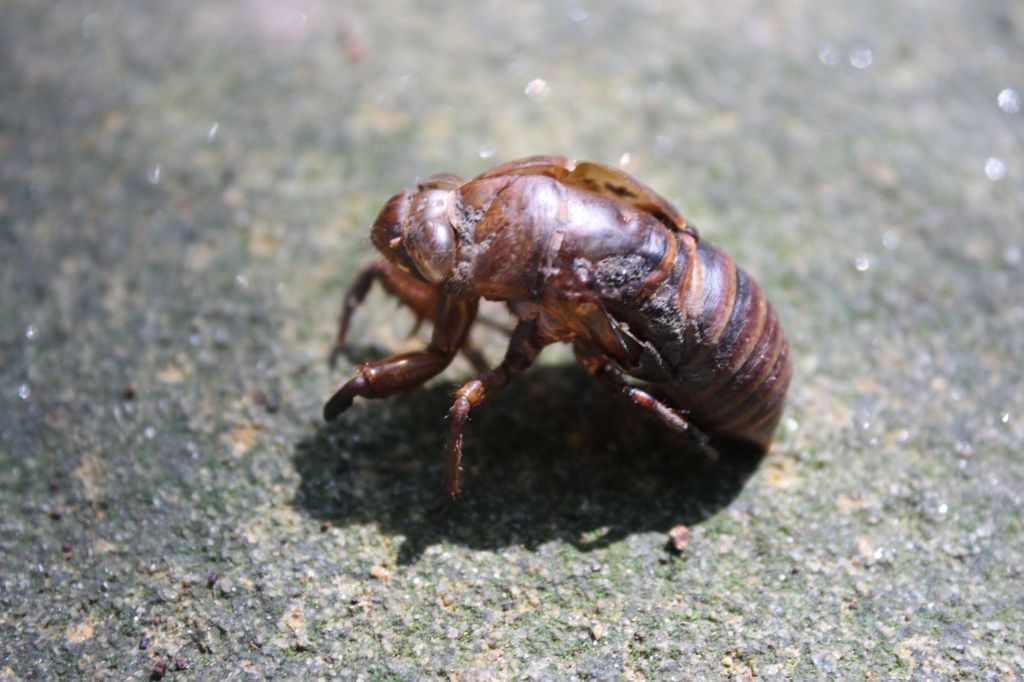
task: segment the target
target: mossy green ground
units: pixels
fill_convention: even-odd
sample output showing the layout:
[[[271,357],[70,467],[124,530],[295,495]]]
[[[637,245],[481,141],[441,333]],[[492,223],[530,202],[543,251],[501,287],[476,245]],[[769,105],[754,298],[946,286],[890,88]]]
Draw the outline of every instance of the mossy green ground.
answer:
[[[13,0],[0,23],[0,313],[0,678],[143,678],[165,661],[169,678],[299,677],[389,679],[993,678],[1024,677],[1022,558],[1024,279],[1024,119],[1003,89],[1024,90],[1021,5],[946,1],[923,8],[886,2],[808,3],[479,3],[472,8],[398,1],[341,7],[319,2],[43,3]],[[413,319],[376,292],[358,315],[348,356],[333,373],[325,363],[344,286],[371,254],[367,226],[388,195],[442,169],[470,176],[495,163],[535,152],[618,163],[664,194],[762,284],[784,321],[797,367],[788,410],[770,457],[760,463],[702,460],[591,384],[561,348],[476,414],[466,435],[466,500],[437,518],[425,513],[441,490],[443,421],[452,385],[473,371],[461,358],[439,381],[390,401],[361,401],[334,426],[320,423],[320,404],[361,358],[424,342],[405,338]],[[666,548],[670,527],[690,526],[690,546],[678,556]],[[502,336],[486,329],[479,341],[492,362],[502,356]]]

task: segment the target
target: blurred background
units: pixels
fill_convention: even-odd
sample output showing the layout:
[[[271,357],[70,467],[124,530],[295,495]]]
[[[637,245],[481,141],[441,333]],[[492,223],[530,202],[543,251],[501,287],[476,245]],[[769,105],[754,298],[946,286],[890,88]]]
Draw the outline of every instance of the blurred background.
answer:
[[[313,676],[373,679],[569,678],[1024,677],[1022,559],[1024,265],[1022,116],[1024,5],[1002,2],[530,2],[167,2],[7,0],[0,29],[0,550],[0,677]],[[374,258],[367,229],[385,199],[422,177],[447,170],[468,178],[497,163],[530,154],[558,154],[620,166],[665,196],[757,279],[781,315],[796,362],[789,406],[772,453],[763,463],[703,462],[591,385],[558,349],[472,419],[466,437],[466,500],[439,519],[423,513],[441,490],[443,417],[452,385],[473,371],[461,359],[428,387],[390,401],[362,401],[332,428],[319,423],[320,404],[361,359],[424,343],[407,335],[413,319],[377,291],[355,319],[350,354],[333,373],[326,365],[343,290],[359,267]],[[690,544],[681,554],[666,550],[668,528],[687,524]],[[504,338],[486,329],[478,338],[492,362],[502,357]]]

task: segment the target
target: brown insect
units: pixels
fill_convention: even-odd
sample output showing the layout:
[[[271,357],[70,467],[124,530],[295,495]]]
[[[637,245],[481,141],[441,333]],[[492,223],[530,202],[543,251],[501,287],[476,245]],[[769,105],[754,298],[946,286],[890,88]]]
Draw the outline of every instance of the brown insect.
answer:
[[[708,436],[747,444],[764,453],[780,418],[791,373],[787,343],[777,317],[758,285],[723,252],[701,241],[696,230],[662,197],[619,170],[600,164],[543,156],[522,159],[498,166],[465,183],[449,173],[436,176],[389,199],[372,227],[372,241],[385,258],[360,272],[345,299],[333,359],[343,345],[351,316],[376,279],[420,318],[433,320],[432,340],[426,350],[397,355],[361,365],[324,405],[324,419],[335,420],[357,397],[382,398],[420,385],[446,368],[460,349],[465,349],[480,297],[504,302],[517,320],[503,362],[462,385],[453,396],[446,446],[446,492],[451,500],[459,498],[463,430],[471,411],[531,364],[545,345],[570,341],[579,364],[600,382],[651,413],[670,428],[705,443]]]

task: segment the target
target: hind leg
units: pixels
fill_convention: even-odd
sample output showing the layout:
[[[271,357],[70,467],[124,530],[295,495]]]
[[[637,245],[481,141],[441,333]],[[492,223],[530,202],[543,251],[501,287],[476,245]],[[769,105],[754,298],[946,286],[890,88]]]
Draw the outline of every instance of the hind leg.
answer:
[[[629,402],[650,412],[670,429],[696,443],[705,454],[715,453],[706,435],[687,421],[681,414],[653,396],[649,392],[626,381],[621,371],[609,359],[576,342],[574,350],[577,360],[582,367],[601,384],[613,392],[623,397]]]

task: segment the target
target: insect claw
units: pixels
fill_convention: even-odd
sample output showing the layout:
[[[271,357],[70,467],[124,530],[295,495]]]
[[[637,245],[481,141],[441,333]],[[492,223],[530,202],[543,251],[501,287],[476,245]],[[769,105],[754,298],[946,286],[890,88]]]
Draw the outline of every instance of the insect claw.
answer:
[[[326,421],[334,421],[337,417],[351,406],[355,397],[364,391],[369,385],[367,381],[359,374],[339,388],[332,397],[328,400],[323,409],[323,416]]]

